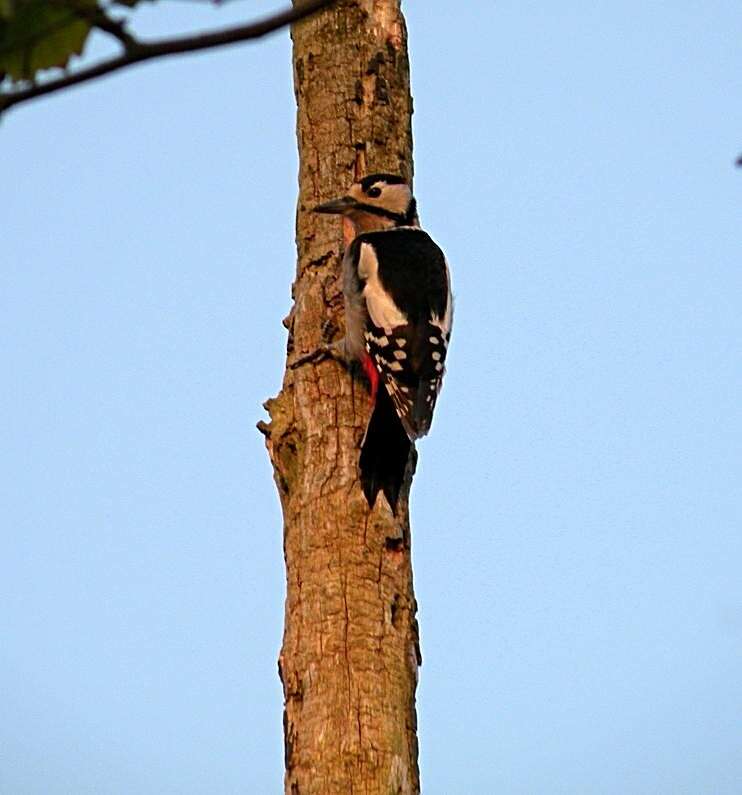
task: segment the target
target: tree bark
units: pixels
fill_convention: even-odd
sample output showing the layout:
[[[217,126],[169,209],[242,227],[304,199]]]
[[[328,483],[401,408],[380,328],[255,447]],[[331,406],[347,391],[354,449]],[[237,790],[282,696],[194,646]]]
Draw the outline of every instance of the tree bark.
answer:
[[[284,324],[289,330],[287,366],[280,395],[266,402],[271,423],[261,423],[282,506],[287,584],[284,638],[278,666],[284,691],[285,791],[289,795],[352,793],[408,795],[419,792],[415,696],[420,655],[412,577],[407,497],[416,459],[412,453],[396,519],[382,494],[371,512],[359,486],[358,461],[360,443],[371,410],[366,383],[332,360],[290,368],[293,360],[342,335],[341,230],[338,220],[311,213],[316,204],[342,194],[354,179],[380,170],[412,177],[411,101],[406,31],[398,0],[342,0],[336,6],[294,26],[292,34],[300,170],[297,221],[298,266],[292,293],[294,305]]]

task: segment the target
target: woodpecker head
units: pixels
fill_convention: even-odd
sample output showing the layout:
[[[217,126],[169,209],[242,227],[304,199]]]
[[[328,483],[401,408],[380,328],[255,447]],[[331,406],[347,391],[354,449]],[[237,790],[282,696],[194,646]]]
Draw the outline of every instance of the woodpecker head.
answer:
[[[368,176],[351,186],[347,194],[340,198],[319,205],[313,209],[319,213],[340,214],[352,224],[355,234],[400,226],[415,226],[419,224],[415,202],[410,187],[402,177],[396,175],[377,173]]]

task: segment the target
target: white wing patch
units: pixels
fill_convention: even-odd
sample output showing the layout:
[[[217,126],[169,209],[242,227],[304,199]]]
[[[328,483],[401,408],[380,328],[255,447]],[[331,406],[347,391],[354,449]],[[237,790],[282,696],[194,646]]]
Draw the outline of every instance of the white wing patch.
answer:
[[[375,326],[384,330],[386,334],[391,334],[391,328],[407,324],[407,317],[394,302],[390,295],[385,291],[380,281],[378,273],[378,261],[373,246],[365,242],[361,244],[358,263],[358,274],[365,283],[363,294],[369,314]]]

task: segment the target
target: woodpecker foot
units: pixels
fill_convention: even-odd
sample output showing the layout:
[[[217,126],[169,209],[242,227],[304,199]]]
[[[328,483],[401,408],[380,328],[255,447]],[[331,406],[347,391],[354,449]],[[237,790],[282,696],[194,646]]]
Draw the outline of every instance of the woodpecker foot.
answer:
[[[347,366],[348,362],[345,352],[344,339],[333,343],[320,345],[317,349],[296,359],[289,365],[289,369],[296,369],[301,366],[306,364],[315,363],[328,359],[332,359],[342,364]]]

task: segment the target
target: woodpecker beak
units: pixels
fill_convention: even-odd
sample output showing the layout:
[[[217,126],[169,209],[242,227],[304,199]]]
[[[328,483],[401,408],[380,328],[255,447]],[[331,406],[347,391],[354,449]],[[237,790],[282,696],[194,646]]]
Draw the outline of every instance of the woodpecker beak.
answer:
[[[325,214],[347,214],[358,206],[357,200],[350,196],[343,197],[329,201],[316,206],[312,211]]]

